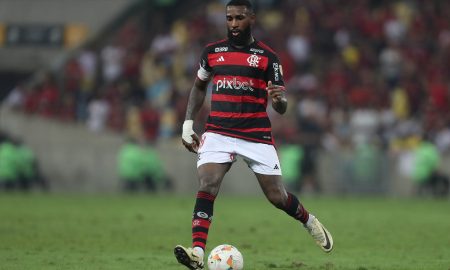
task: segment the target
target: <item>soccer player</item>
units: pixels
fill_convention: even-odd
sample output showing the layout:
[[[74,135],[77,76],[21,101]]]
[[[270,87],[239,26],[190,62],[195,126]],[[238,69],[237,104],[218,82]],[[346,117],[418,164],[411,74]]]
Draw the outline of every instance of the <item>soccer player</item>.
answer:
[[[245,161],[254,173],[267,199],[276,207],[284,211],[302,224],[321,248],[326,252],[330,252],[333,247],[332,236],[319,221],[304,208],[295,195],[287,192],[282,182],[280,165],[271,132],[271,125],[266,110],[269,99],[274,110],[281,114],[285,113],[287,105],[281,64],[275,52],[262,42],[254,39],[251,32],[252,26],[255,22],[255,15],[251,3],[247,0],[230,0],[226,6],[226,18],[228,30],[228,38],[207,45],[202,54],[196,79],[190,93],[182,135],[182,142],[188,150],[198,154],[197,166],[199,178],[199,187],[193,212],[192,229],[192,247],[175,246],[174,253],[178,261],[190,269],[203,269],[205,249],[210,225],[212,220],[214,201],[219,191],[222,180],[238,155]],[[200,139],[193,130],[193,122],[205,99],[208,84],[211,80],[213,84],[211,102],[211,109],[204,134]]]

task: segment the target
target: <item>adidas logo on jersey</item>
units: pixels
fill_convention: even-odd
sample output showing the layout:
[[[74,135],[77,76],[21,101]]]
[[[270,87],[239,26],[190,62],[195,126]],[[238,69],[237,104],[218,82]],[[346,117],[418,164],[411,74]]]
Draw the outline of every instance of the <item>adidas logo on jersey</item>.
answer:
[[[223,56],[220,56],[217,60],[217,62],[224,62],[225,60]]]

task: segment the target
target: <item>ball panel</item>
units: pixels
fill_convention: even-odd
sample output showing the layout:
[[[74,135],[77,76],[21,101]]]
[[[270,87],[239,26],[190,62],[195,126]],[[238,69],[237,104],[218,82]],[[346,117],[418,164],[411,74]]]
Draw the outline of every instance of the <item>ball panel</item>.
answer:
[[[243,257],[239,250],[235,247],[231,245],[227,244],[223,244],[214,248],[210,253],[208,257],[208,270],[243,270]]]

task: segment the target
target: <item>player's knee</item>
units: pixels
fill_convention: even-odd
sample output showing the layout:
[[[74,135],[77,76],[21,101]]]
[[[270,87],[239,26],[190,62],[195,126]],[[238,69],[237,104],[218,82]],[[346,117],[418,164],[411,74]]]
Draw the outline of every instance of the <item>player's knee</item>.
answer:
[[[213,195],[217,195],[220,185],[220,180],[217,176],[213,175],[209,175],[207,176],[203,176],[199,178],[200,182],[200,188],[199,186],[200,191],[202,191]]]

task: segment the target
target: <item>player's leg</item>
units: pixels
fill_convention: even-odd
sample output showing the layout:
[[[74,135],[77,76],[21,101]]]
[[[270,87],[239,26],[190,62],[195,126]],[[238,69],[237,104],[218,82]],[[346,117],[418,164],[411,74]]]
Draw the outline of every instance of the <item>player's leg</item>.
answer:
[[[203,269],[204,265],[203,259],[210,225],[212,221],[214,202],[220,188],[220,186],[224,176],[231,166],[231,163],[206,163],[198,167],[199,181],[199,189],[196,198],[196,202],[194,207],[192,225],[192,248],[190,247],[186,248],[180,245],[176,246],[174,250],[175,255],[178,261],[190,269]]]
[[[266,175],[258,173],[255,173],[257,179],[261,187],[263,192],[268,200],[276,207],[284,211],[291,216],[298,220],[304,224],[308,222],[309,217],[309,213],[303,206],[299,201],[295,195],[287,192],[282,182],[280,175]]]
[[[193,214],[192,234],[193,240],[193,247],[199,247],[205,249],[208,233],[208,229],[211,223],[213,216],[213,211],[214,201],[219,191],[223,179],[226,173],[231,168],[231,163],[224,163],[220,164],[216,163],[208,163],[198,167],[199,181],[199,189],[197,196]]]
[[[264,193],[268,200],[276,207],[284,211],[289,215],[302,223],[307,230],[312,236],[318,245],[326,252],[330,252],[333,247],[333,240],[331,235],[325,227],[319,222],[317,218],[310,214],[308,212],[299,201],[295,195],[286,191],[282,182],[280,175],[269,175],[261,174],[254,172]]]
[[[326,252],[330,252],[333,246],[333,241],[330,234],[317,219],[306,210],[294,194],[287,192],[282,182],[281,173],[281,169],[277,153],[273,145],[249,142],[241,140],[239,143],[239,150],[238,154],[244,157],[244,159],[255,174],[262,189],[265,195],[272,204],[294,218],[300,221],[312,236],[318,245]]]

